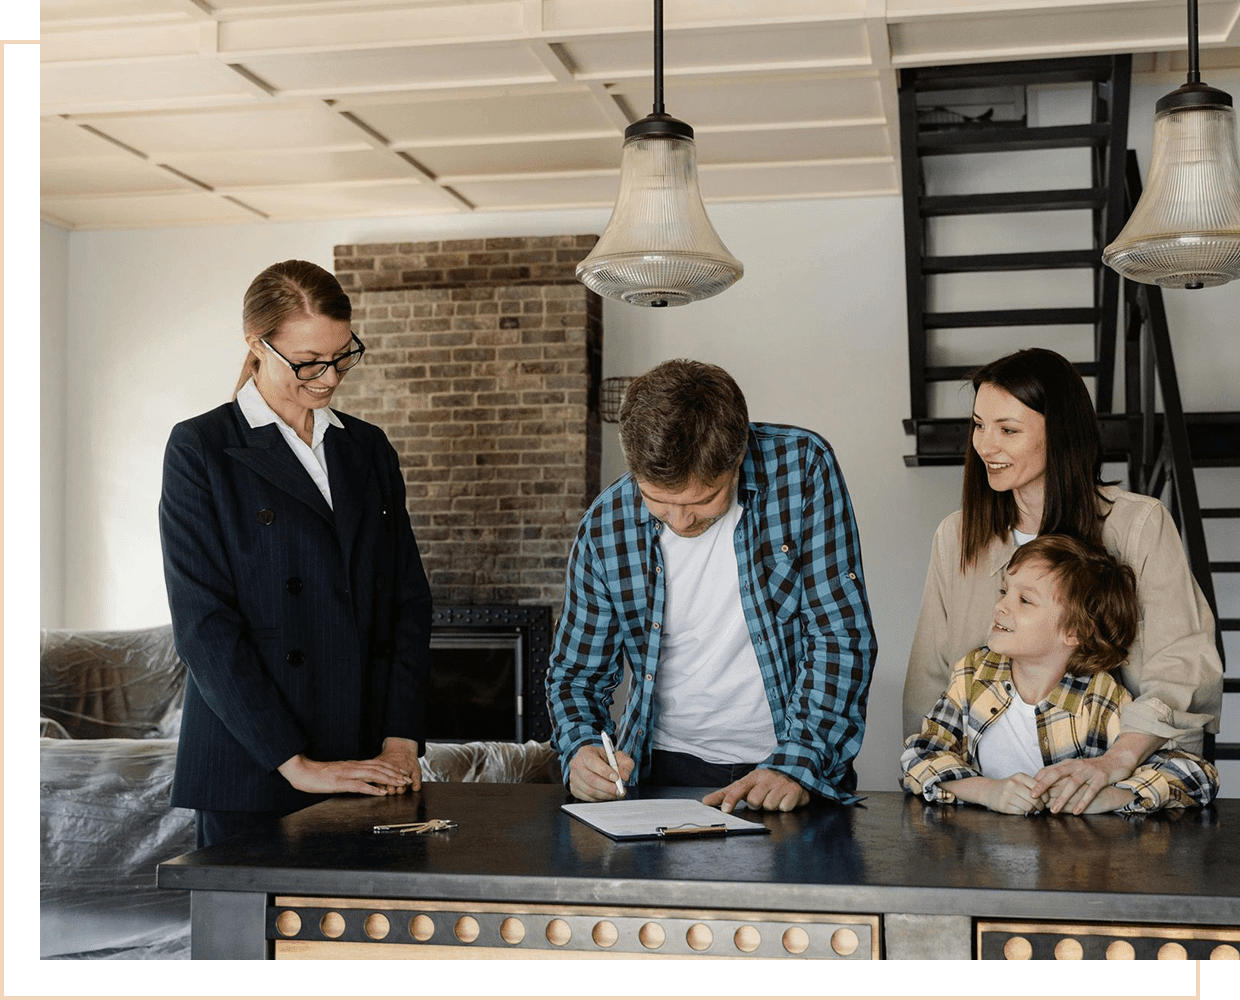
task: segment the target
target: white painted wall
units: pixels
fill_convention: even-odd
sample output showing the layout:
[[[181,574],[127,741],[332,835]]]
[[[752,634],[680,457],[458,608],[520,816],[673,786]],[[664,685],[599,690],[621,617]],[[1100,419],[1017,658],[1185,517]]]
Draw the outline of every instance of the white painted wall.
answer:
[[[754,418],[798,424],[823,432],[837,451],[859,521],[869,596],[881,650],[870,696],[868,729],[858,765],[862,790],[896,788],[902,679],[933,529],[957,504],[960,469],[907,469],[901,458],[911,448],[900,423],[908,414],[901,202],[892,198],[712,206],[710,215],[727,245],[747,265],[744,279],[718,298],[661,312],[605,303],[604,376],[636,374],[669,357],[689,356],[721,364],[742,384]],[[54,545],[45,548],[43,569],[50,588],[63,585],[63,613],[46,603],[43,625],[87,628],[144,626],[168,620],[156,520],[162,449],[172,424],[227,399],[241,361],[240,299],[251,277],[271,262],[298,255],[331,267],[334,244],[462,237],[602,232],[608,211],[578,211],[70,234],[65,272],[62,235],[44,240],[44,279],[52,298],[67,300],[65,439],[44,441],[46,463],[61,449],[64,457],[64,565]],[[1239,285],[1167,296],[1185,399],[1191,409],[1240,409],[1235,385],[1240,353],[1234,330]],[[1133,144],[1140,149],[1155,99],[1171,87],[1155,84],[1134,94]],[[614,426],[605,428],[604,479],[623,471]],[[1240,794],[1240,769],[1233,769],[1224,792]],[[958,394],[963,416],[971,400]]]
[[[41,293],[38,347],[40,372],[40,546],[42,570],[40,578],[40,620],[45,623],[65,621],[64,581],[65,577],[65,488],[67,429],[66,425],[68,272],[69,235],[55,226],[43,224],[40,231],[41,251]]]

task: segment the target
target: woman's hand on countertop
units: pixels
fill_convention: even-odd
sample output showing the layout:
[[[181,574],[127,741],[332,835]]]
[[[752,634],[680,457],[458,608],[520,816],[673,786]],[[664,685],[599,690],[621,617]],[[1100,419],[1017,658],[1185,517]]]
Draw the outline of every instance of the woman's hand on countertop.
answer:
[[[285,762],[277,769],[294,788],[309,793],[322,794],[357,793],[371,795],[386,795],[404,791],[412,783],[412,776],[381,756],[370,760],[315,761],[299,753]],[[415,755],[414,770],[420,788],[420,776]]]
[[[406,738],[396,737],[386,737],[381,752],[374,761],[388,764],[409,779],[403,786],[386,786],[387,794],[396,794],[406,791],[418,791],[421,787],[421,775],[417,742]]]
[[[1095,797],[1110,786],[1131,776],[1144,760],[1165,743],[1164,738],[1137,732],[1127,732],[1120,735],[1105,753],[1095,758],[1075,758],[1045,767],[1035,775],[1036,781],[1033,791],[1046,799],[1049,811],[1053,813],[1066,812],[1077,814],[1098,811],[1089,807]]]

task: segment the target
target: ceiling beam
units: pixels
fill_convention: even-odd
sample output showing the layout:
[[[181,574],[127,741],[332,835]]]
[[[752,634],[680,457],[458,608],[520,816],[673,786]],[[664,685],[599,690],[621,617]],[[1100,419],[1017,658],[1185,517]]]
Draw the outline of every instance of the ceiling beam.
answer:
[[[397,149],[387,137],[372,127],[352,111],[336,111],[325,104],[324,106],[354,127],[366,143],[376,150],[384,153],[398,161],[414,177],[434,191],[453,209],[471,211],[475,209],[475,205],[450,186],[440,183],[435,174],[407,152]]]

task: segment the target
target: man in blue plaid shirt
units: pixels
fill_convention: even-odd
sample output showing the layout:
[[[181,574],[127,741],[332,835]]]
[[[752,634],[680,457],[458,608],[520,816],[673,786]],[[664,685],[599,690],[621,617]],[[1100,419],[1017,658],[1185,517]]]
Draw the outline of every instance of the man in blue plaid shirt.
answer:
[[[625,782],[718,788],[702,800],[729,811],[743,800],[751,808],[791,810],[808,802],[811,793],[846,804],[858,801],[853,760],[860,747],[876,645],[864,588],[859,538],[846,488],[829,444],[813,431],[749,421],[744,397],[734,380],[718,366],[678,359],[663,363],[631,383],[620,411],[620,435],[630,472],[598,496],[580,524],[568,564],[566,596],[548,671],[548,698],[557,749],[569,789],[577,799],[600,801],[621,797]],[[630,681],[612,767],[602,746],[601,733],[613,734],[610,709],[628,662]]]

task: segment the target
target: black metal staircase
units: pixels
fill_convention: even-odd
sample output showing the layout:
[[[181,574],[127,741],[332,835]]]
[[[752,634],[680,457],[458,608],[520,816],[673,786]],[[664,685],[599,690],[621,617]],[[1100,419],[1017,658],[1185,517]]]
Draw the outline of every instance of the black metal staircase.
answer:
[[[901,73],[900,101],[910,375],[910,418],[904,426],[916,439],[916,453],[905,458],[908,465],[952,463],[960,445],[954,442],[958,421],[944,427],[931,413],[930,386],[936,382],[957,382],[997,354],[979,348],[965,365],[935,363],[935,340],[939,331],[1005,327],[1034,328],[1084,326],[1092,330],[1092,340],[1077,367],[1083,376],[1096,378],[1095,402],[1100,413],[1111,413],[1119,277],[1101,264],[1101,251],[1122,226],[1123,178],[1131,71],[1131,56],[1100,57],[909,69]],[[1077,148],[1089,150],[1088,169],[1075,189],[937,194],[927,179],[929,160],[971,154],[1030,153]],[[986,252],[944,256],[934,253],[936,224],[949,217],[1072,211],[1089,212],[1093,244],[1087,248]],[[933,307],[940,278],[972,273],[1003,276],[1006,271],[1088,269],[1093,272],[1091,301],[1069,306],[1054,302],[1034,308],[937,312]],[[1090,87],[1090,122],[1030,127],[1025,110],[1025,93],[1032,87],[1076,84]],[[949,108],[978,108],[1011,94],[1007,117],[994,115],[992,107],[974,117]]]
[[[904,459],[909,466],[961,464],[969,439],[969,417],[934,415],[930,387],[936,382],[963,382],[976,367],[1019,347],[1038,345],[1049,330],[1070,324],[1092,329],[1092,344],[1081,345],[1076,366],[1084,378],[1092,378],[1106,460],[1126,463],[1129,489],[1163,499],[1177,521],[1194,574],[1216,615],[1216,642],[1226,662],[1227,636],[1240,637],[1240,617],[1220,616],[1215,592],[1240,593],[1240,560],[1208,558],[1205,523],[1240,525],[1240,412],[1183,413],[1160,287],[1127,282],[1101,264],[1101,249],[1112,241],[1140,196],[1141,184],[1135,154],[1126,149],[1130,56],[903,70],[900,92],[909,339],[911,415],[904,429],[915,438],[915,452]],[[1069,189],[936,195],[926,184],[925,158],[967,153],[1034,150],[1081,146],[1091,150],[1088,185]],[[1087,249],[978,252],[965,255],[934,255],[934,221],[952,216],[1073,210],[1090,212],[1093,246]],[[1042,308],[935,311],[936,281],[950,274],[1092,268],[1093,301],[1083,305],[1049,304]],[[1020,114],[1005,122],[982,106],[1001,89],[1053,84],[1085,84],[1091,88],[1091,122],[1031,128]],[[937,331],[1019,326],[1023,332],[1002,351],[979,352],[968,364],[935,364]],[[1235,475],[1221,493],[1222,503],[1199,503],[1196,468],[1235,469]],[[1122,285],[1124,410],[1113,409]],[[1240,760],[1240,743],[1224,732],[1218,741],[1207,738],[1207,753],[1219,760]],[[1240,694],[1240,675],[1224,673],[1225,707]],[[944,110],[945,94],[953,108],[971,108],[974,114]],[[1236,580],[1234,587],[1215,587],[1218,580]]]
[[[1240,526],[1240,507],[1200,505],[1196,468],[1236,468],[1236,484],[1229,496],[1240,496],[1240,412],[1184,413],[1161,289],[1157,286],[1123,281],[1126,405],[1129,434],[1128,482],[1133,491],[1161,498],[1171,510],[1185,546],[1191,568],[1216,618],[1216,644],[1224,661],[1224,705],[1228,704],[1228,695],[1240,694],[1240,678],[1226,671],[1226,634],[1240,634],[1240,618],[1220,616],[1215,583],[1218,575],[1240,573],[1240,562],[1209,559],[1204,519],[1227,519]],[[1126,206],[1129,211],[1140,198],[1142,187],[1136,155],[1129,150],[1126,162]],[[1240,760],[1240,740],[1213,740],[1207,735],[1207,754],[1216,760]]]

